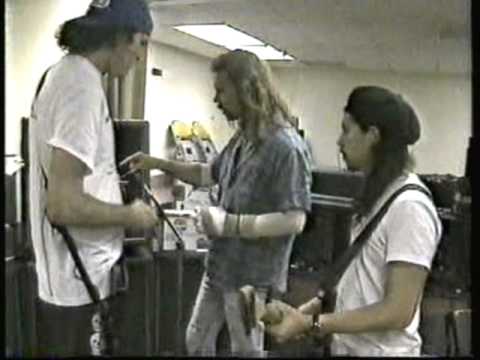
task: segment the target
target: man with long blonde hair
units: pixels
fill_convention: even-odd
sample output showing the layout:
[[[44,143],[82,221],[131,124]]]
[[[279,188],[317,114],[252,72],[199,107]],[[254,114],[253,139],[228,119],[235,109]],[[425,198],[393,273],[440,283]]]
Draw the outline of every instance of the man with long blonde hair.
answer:
[[[263,329],[258,326],[251,329],[242,316],[242,293],[238,290],[248,283],[255,288],[260,302],[264,302],[268,294],[275,296],[285,291],[289,260],[295,235],[301,232],[304,226],[306,213],[310,209],[311,161],[307,147],[293,126],[293,119],[286,105],[274,89],[268,67],[253,54],[242,50],[235,50],[224,54],[213,60],[211,68],[215,75],[215,101],[229,122],[237,121],[238,129],[224,149],[211,164],[193,164],[155,158],[141,153],[135,154],[128,161],[132,169],[161,169],[188,183],[204,186],[218,184],[220,189],[219,205],[201,209],[199,219],[205,232],[212,241],[206,263],[206,269],[201,282],[186,335],[186,344],[189,355],[215,355],[217,336],[226,321],[230,336],[232,353],[241,355],[263,350]]]

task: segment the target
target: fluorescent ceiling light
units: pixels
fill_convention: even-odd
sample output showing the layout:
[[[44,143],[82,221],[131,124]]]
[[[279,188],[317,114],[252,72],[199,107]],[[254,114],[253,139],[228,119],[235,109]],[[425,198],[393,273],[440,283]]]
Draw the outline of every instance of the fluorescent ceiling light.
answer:
[[[260,58],[264,60],[293,60],[293,57],[285,53],[274,48],[273,46],[265,44],[261,41],[228,25],[220,24],[211,24],[209,25],[184,25],[174,26],[175,29],[214,44],[224,47],[230,50],[241,49],[247,50],[253,52]]]

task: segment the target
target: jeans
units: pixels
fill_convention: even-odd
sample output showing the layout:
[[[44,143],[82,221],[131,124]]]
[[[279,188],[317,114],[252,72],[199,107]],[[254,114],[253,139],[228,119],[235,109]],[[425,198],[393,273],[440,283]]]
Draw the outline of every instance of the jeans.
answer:
[[[187,327],[186,336],[186,346],[188,355],[207,356],[216,356],[216,343],[217,337],[225,322],[226,321],[230,339],[230,345],[232,354],[239,355],[250,355],[255,356],[262,353],[264,344],[264,330],[262,324],[258,323],[248,336],[241,317],[240,296],[238,289],[226,289],[212,283],[208,276],[204,273],[200,285],[190,321]],[[264,303],[266,298],[266,290],[262,289],[255,289],[260,302]]]

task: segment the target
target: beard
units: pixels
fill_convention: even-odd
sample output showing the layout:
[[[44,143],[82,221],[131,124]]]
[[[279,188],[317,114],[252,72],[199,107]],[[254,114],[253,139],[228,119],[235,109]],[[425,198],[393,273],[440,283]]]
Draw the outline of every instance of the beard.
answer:
[[[231,122],[236,120],[238,118],[231,113],[231,112],[224,108],[220,106],[218,108],[222,111],[227,120],[227,121]]]

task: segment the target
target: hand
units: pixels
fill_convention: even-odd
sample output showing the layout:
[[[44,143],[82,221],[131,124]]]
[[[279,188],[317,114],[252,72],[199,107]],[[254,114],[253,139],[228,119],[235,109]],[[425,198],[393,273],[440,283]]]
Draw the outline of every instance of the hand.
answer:
[[[280,322],[276,324],[265,324],[265,331],[269,334],[279,343],[283,343],[296,338],[309,331],[311,327],[311,316],[303,314],[293,307],[287,304],[280,302],[279,301],[277,307],[282,313],[282,318]]]
[[[277,300],[273,300],[269,303],[265,304],[265,311],[263,315],[261,316],[260,320],[266,325],[273,325],[278,324],[282,321],[283,317],[283,311],[282,313],[283,303]]]
[[[301,313],[308,315],[312,315],[321,311],[322,303],[317,297],[313,298],[307,302],[299,306],[298,309]]]
[[[130,211],[129,218],[125,220],[129,223],[131,228],[140,229],[150,229],[157,225],[159,221],[155,210],[144,202],[138,199],[129,205]]]
[[[227,213],[223,208],[219,207],[204,207],[199,210],[198,220],[200,223],[204,233],[208,236],[213,238],[223,236],[225,233],[225,224]]]
[[[128,164],[130,170],[148,170],[157,168],[156,159],[142,152],[138,152],[129,156],[120,162],[119,166],[121,167]]]

